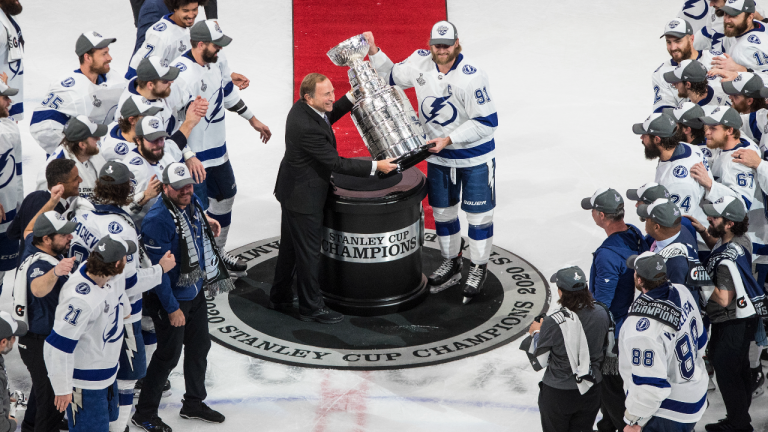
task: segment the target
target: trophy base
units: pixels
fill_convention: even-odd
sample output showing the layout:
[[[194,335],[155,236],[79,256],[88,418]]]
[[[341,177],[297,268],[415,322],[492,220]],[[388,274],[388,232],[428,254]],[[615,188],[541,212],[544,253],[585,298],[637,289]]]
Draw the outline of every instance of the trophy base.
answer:
[[[416,165],[424,160],[432,154],[428,151],[436,145],[432,143],[421,146],[418,150],[416,150],[391,161],[399,166],[394,170],[387,173],[378,172],[378,176],[383,179],[387,178],[402,172]]]

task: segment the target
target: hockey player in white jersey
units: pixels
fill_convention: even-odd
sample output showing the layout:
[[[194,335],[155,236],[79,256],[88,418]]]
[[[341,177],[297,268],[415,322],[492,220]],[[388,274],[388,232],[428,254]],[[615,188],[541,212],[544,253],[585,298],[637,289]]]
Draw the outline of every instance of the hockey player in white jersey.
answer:
[[[118,99],[124,90],[126,81],[110,69],[111,58],[108,45],[117,40],[113,38],[105,38],[96,32],[86,32],[78,38],[75,51],[80,60],[80,68],[51,85],[41,103],[34,111],[30,124],[30,133],[47,154],[52,153],[63,137],[63,128],[69,118],[81,115],[88,117],[93,123],[108,124],[114,118]]]
[[[4,82],[0,80],[0,292],[2,292],[4,273],[16,267],[16,263],[19,252],[19,241],[9,239],[6,235],[6,231],[20,208],[24,195],[21,166],[22,158],[22,143],[17,123],[9,118],[9,112],[12,107],[11,96],[18,96],[18,90],[7,86]]]
[[[719,9],[723,14],[725,38],[723,40],[723,47],[724,55],[714,58],[712,62],[714,74],[719,70],[741,72],[768,72],[768,52],[764,51],[768,38],[765,25],[756,19],[754,0],[730,0]]]
[[[419,106],[420,121],[428,136],[429,142],[437,145],[429,151],[435,153],[427,159],[428,165],[429,202],[433,209],[443,262],[428,279],[435,290],[457,283],[461,280],[462,250],[458,212],[460,203],[467,216],[469,244],[472,265],[463,288],[464,304],[481,292],[487,273],[486,268],[493,242],[493,214],[495,206],[495,147],[494,132],[498,124],[496,108],[491,96],[487,74],[462,55],[456,27],[448,21],[440,21],[432,27],[428,50],[419,49],[401,63],[395,64],[376,46],[372,32],[364,33],[369,45],[369,59],[376,70],[389,84],[405,88],[415,88]]]
[[[117,160],[123,159],[132,150],[136,148],[134,141],[135,135],[135,126],[142,116],[153,116],[163,110],[163,106],[151,102],[141,96],[133,95],[126,100],[120,109],[120,118],[114,123],[109,126],[109,132],[101,142],[100,152],[106,161]]]
[[[696,422],[700,420],[707,406],[707,394],[708,376],[702,356],[708,338],[698,306],[689,290],[683,285],[669,283],[667,276],[667,268],[663,258],[656,253],[646,252],[638,256],[631,256],[627,261],[628,267],[635,270],[634,285],[641,293],[634,301],[619,336],[619,367],[627,396],[625,403],[625,420],[628,424],[624,431],[640,432],[641,428],[648,431],[692,431]]]
[[[719,76],[714,79],[708,76],[708,70],[702,63],[696,60],[683,60],[674,70],[664,73],[663,77],[666,82],[672,84],[676,89],[681,102],[690,101],[703,107],[707,113],[716,107],[726,105],[730,105],[730,101],[721,88]]]
[[[45,167],[53,160],[65,158],[75,161],[80,176],[82,180],[79,186],[80,197],[91,200],[99,171],[105,162],[100,152],[98,144],[100,138],[107,134],[107,125],[93,123],[83,114],[68,120],[63,129],[64,138],[59,146],[54,149],[47,159]],[[45,177],[45,169],[42,169],[38,175],[36,190],[47,190],[47,184]]]
[[[668,82],[663,78],[665,74],[674,70],[685,60],[698,60],[708,71],[711,67],[711,59],[723,53],[709,50],[700,51],[694,50],[694,43],[693,30],[687,21],[678,17],[669,22],[665,27],[663,36],[666,41],[667,50],[671,58],[657,68],[652,75],[652,81],[654,96],[653,110],[658,113],[665,108],[676,108],[682,101],[683,97],[680,96],[675,84]],[[707,77],[711,85],[716,85],[711,82],[719,81],[720,77]]]
[[[55,395],[55,405],[61,412],[66,409],[70,431],[109,431],[109,422],[117,419],[117,400],[115,386],[120,354],[124,333],[124,319],[130,317],[131,311],[125,295],[125,279],[122,275],[126,262],[126,256],[136,252],[137,244],[123,240],[116,236],[107,236],[99,241],[89,259],[79,267],[62,288],[56,310],[53,330],[46,339],[44,350],[44,359]]]
[[[705,114],[703,109],[698,105],[691,102],[683,102],[679,107],[674,109],[668,108],[663,110],[663,112],[673,118],[678,124],[675,136],[678,141],[690,144],[702,151],[705,157],[711,156],[711,152],[706,147],[706,142],[703,123],[701,119]]]
[[[18,15],[24,10],[18,0],[0,1],[0,25],[2,29],[0,35],[0,73],[5,73],[8,78],[6,83],[9,87],[17,89],[18,93],[9,110],[9,117],[14,121],[24,120],[24,46],[25,42],[20,27],[13,17]]]
[[[768,88],[765,88],[763,78],[759,75],[748,72],[739,72],[733,80],[722,81],[722,87],[724,92],[729,95],[732,107],[741,114],[743,124],[740,128],[742,135],[759,145],[761,141],[763,134],[768,131],[768,110],[766,110],[767,105],[765,99],[768,95]]]
[[[216,21],[208,20],[196,23],[190,30],[192,49],[175,60],[174,66],[181,71],[170,95],[171,105],[176,110],[182,109],[189,102],[199,96],[209,101],[208,111],[200,125],[193,130],[188,140],[188,145],[205,167],[206,177],[203,182],[195,185],[195,193],[200,199],[210,216],[221,224],[221,233],[216,239],[217,244],[223,251],[231,222],[231,213],[237,188],[234,175],[227,151],[225,120],[225,109],[236,113],[247,120],[254,129],[260,133],[261,139],[265,144],[271,136],[270,129],[256,118],[241,98],[238,89],[231,80],[231,75],[226,58],[220,51],[231,43],[232,39],[224,34]]]

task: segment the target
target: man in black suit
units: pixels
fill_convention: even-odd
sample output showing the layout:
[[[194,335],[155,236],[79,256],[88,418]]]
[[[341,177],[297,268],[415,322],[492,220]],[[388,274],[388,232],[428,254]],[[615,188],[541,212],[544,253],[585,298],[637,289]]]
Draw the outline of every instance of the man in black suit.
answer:
[[[294,298],[291,287],[294,275],[297,275],[300,320],[324,323],[337,323],[343,320],[343,315],[327,308],[324,303],[319,288],[320,251],[323,210],[329,187],[332,172],[362,177],[368,177],[378,171],[386,173],[396,168],[391,159],[373,162],[339,157],[336,147],[336,140],[331,125],[352,110],[353,103],[348,94],[335,102],[334,90],[330,80],[322,74],[312,73],[303,78],[300,88],[300,100],[295,103],[288,115],[286,126],[286,151],[279,170],[274,193],[282,208],[280,249],[273,284],[270,295],[270,308],[277,310],[291,310]]]

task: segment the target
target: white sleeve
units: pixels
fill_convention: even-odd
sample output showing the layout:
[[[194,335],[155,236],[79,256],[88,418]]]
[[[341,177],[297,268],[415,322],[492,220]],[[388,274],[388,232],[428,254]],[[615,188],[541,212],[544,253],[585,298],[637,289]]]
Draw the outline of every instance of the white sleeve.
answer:
[[[671,393],[671,386],[667,377],[667,363],[665,346],[659,340],[629,332],[629,336],[622,343],[619,361],[624,381],[627,392],[625,403],[626,410],[631,416],[640,418],[641,425],[656,413],[662,403]]]
[[[221,51],[219,53],[219,65],[222,75],[222,89],[224,98],[223,103],[224,107],[227,109],[231,108],[237,104],[241,99],[239,88],[235,86],[231,78],[231,71],[228,65],[228,61]]]
[[[134,186],[134,201],[126,206],[121,207],[130,214],[135,215],[141,213],[143,206],[138,206],[139,198],[139,193],[146,191],[150,179],[147,176],[147,170],[143,163],[140,165],[131,164],[130,161],[135,158],[139,158],[143,162],[142,159],[134,154],[130,154],[122,160],[123,164],[127,166],[133,175],[136,182]]]
[[[676,108],[679,101],[675,92],[663,78],[662,74],[657,71],[665,65],[663,63],[652,75],[652,82],[654,98],[653,105],[653,113],[660,113],[665,108]]]
[[[130,290],[126,288],[126,293],[130,296],[135,296],[148,291],[154,288],[162,283],[163,269],[159,263],[148,268],[142,268],[137,266],[136,270],[137,280],[136,284]],[[130,312],[130,305],[129,310]]]
[[[74,351],[81,336],[86,330],[92,312],[90,307],[84,299],[75,297],[62,298],[56,309],[53,329],[44,344],[44,359],[48,373],[55,395],[66,395],[72,393],[74,364]]]
[[[709,35],[707,25],[704,25],[701,29],[696,32],[693,39],[693,46],[695,50],[707,50],[711,49],[711,35]]]
[[[489,83],[486,74],[481,71],[462,89],[463,97],[463,106],[468,118],[469,119],[457,127],[450,135],[452,143],[472,143],[491,136],[498,125],[497,113],[493,99],[490,95]]]
[[[408,73],[408,63],[410,58],[399,64],[394,64],[380,48],[377,53],[373,55],[369,55],[369,59],[372,65],[380,77],[384,79],[389,85],[396,85],[403,89],[412,88],[414,85]]]

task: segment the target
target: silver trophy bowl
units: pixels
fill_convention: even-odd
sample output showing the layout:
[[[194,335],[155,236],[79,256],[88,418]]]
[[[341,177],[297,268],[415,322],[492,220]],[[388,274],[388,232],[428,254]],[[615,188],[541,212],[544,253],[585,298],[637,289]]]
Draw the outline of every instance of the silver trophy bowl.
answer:
[[[368,61],[363,61],[369,50],[369,44],[363,35],[358,35],[346,40],[330,50],[327,55],[335,65],[349,67],[348,75],[356,101],[351,113],[354,122],[369,152],[374,160],[393,159],[398,168],[387,175],[380,174],[381,178],[392,175],[412,167],[425,159],[431,154],[427,150],[434,145],[426,145],[426,135],[410,102],[401,89],[389,85],[380,77]]]

